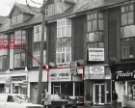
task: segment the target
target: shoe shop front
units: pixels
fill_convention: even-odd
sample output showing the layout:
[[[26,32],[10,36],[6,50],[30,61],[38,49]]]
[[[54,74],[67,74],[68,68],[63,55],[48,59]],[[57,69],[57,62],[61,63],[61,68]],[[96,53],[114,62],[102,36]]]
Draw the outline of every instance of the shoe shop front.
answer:
[[[121,103],[121,104],[124,108],[126,105],[126,101],[133,101],[131,102],[135,101],[135,66],[134,68],[135,64],[130,64],[130,63],[128,64],[124,64],[118,65],[113,67],[112,70],[114,74],[113,75],[113,81],[116,92],[118,95],[118,102]]]

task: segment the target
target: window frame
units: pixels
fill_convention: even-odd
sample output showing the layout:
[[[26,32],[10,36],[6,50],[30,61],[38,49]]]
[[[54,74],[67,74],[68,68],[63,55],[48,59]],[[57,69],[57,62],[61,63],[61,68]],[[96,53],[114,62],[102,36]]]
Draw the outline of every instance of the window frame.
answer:
[[[18,30],[14,32],[14,37],[11,37],[15,40],[14,41],[15,44],[13,48],[14,50],[14,57],[13,55],[14,59],[13,65],[14,69],[23,68],[24,68],[26,64],[26,40],[27,42],[26,35],[27,35],[26,30]],[[18,61],[17,58],[18,60],[17,55],[21,55],[18,57],[20,57],[19,61],[20,59],[19,63],[20,61],[20,66],[16,64],[18,64],[17,61]],[[24,59],[22,55],[24,54]],[[19,45],[20,46],[15,46],[17,45],[19,44]],[[22,63],[22,62],[24,62],[23,66]],[[18,35],[19,33],[19,37],[18,39]],[[17,44],[16,43],[17,40]],[[19,40],[19,43],[18,42]]]
[[[135,23],[135,19],[134,21],[135,15],[134,17],[135,13],[134,14],[135,7],[133,3],[128,3],[130,4],[122,5],[121,7],[121,26],[125,26],[132,25]],[[129,22],[129,18],[130,20],[129,16],[130,18],[129,13],[132,13],[133,16],[132,21],[134,22]],[[124,25],[123,23],[122,17],[123,18],[122,16],[125,15],[126,23]],[[132,10],[130,6],[134,6],[132,8]]]

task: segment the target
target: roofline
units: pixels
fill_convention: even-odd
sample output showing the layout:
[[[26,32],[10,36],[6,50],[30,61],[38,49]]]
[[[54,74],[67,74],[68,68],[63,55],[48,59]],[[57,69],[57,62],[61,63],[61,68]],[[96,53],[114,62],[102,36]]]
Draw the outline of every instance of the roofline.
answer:
[[[109,3],[111,4],[104,5],[94,8],[82,11],[78,12],[70,13],[63,14],[63,13],[59,15],[48,17],[46,17],[45,22],[46,20],[48,24],[49,23],[56,22],[56,20],[64,17],[69,18],[74,18],[78,16],[86,15],[87,12],[92,11],[97,9],[102,10],[110,9],[111,8],[118,7],[122,5],[122,3],[129,3],[127,2],[135,3],[135,1],[133,0],[124,0],[124,1],[113,3]],[[1,31],[0,32],[0,33],[5,32],[10,32],[16,29],[22,28],[22,27],[26,29],[31,27],[32,26],[37,24],[41,24],[42,21],[41,21],[31,24],[22,25],[18,27],[14,27],[10,29],[9,27],[9,29],[4,31],[5,30]]]

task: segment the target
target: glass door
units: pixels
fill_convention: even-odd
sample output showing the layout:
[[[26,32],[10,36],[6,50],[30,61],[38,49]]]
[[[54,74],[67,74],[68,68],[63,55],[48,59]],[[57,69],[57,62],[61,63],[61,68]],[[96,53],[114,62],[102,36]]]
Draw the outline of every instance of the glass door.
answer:
[[[94,104],[104,104],[105,102],[105,85],[103,84],[96,84],[94,85],[94,89],[93,98]]]

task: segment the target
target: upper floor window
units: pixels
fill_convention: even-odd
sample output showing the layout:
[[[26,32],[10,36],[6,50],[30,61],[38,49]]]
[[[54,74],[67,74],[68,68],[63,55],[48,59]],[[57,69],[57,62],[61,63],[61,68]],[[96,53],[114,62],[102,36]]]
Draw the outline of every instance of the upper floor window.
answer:
[[[71,47],[67,48],[69,47],[62,47],[64,48],[60,47],[62,48],[57,48],[56,57],[56,62],[58,65],[65,64],[69,64],[71,61]]]
[[[71,37],[71,20],[65,18],[57,20],[57,38],[66,37]]]
[[[37,25],[35,26],[34,27],[34,32],[33,30],[34,36],[34,42],[38,42],[41,41],[42,31],[42,26],[41,25]],[[44,39],[46,42],[46,27],[44,31],[45,32],[44,35]]]
[[[40,43],[34,43],[33,46],[33,56],[31,57],[32,61],[32,63],[33,67],[38,67],[40,64]],[[44,47],[43,56],[43,64],[46,64],[46,51]]]
[[[67,64],[71,62],[71,20],[65,18],[57,20],[57,33],[56,48],[56,63],[60,65],[63,64]]]
[[[135,58],[135,46],[134,42],[135,44],[135,39],[133,38],[123,38],[125,39],[121,39],[121,58],[124,59],[131,59]]]
[[[129,25],[127,26],[121,27],[121,32],[122,38],[124,38],[135,37],[135,25]]]
[[[91,12],[93,13],[89,13],[87,16],[87,41],[92,42],[96,42],[103,41],[103,33],[104,27],[103,14],[100,12]]]
[[[26,49],[25,51],[26,43],[26,31],[24,30],[19,30],[15,32],[14,35],[14,39],[13,37],[14,41],[13,39],[14,43],[14,48],[13,46],[14,50],[14,68],[20,68],[25,67],[25,63],[26,57],[25,58],[26,54]]]
[[[25,52],[23,51],[15,51],[14,58],[14,68],[24,68],[25,66]]]
[[[26,31],[22,30],[17,31],[15,33],[14,40],[13,40],[15,45],[16,45],[21,48],[23,48],[24,45],[26,45]]]
[[[98,12],[93,12],[95,13],[91,13],[87,15],[87,21],[88,25],[87,28],[87,32],[103,31],[102,30],[104,29],[103,18],[103,14]]]
[[[0,36],[0,55],[7,54],[9,42],[8,41],[8,35],[1,33]]]
[[[11,19],[11,23],[12,25],[22,23],[23,21],[23,15],[21,14],[19,15],[13,16]]]
[[[125,5],[121,7],[121,24],[122,26],[129,25],[133,24],[134,22],[134,4],[127,4],[129,5]]]

